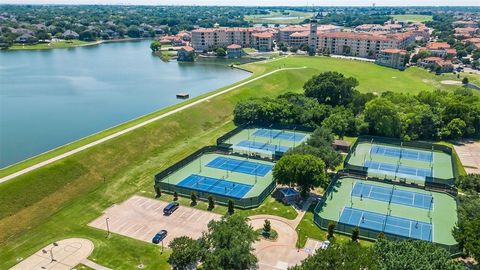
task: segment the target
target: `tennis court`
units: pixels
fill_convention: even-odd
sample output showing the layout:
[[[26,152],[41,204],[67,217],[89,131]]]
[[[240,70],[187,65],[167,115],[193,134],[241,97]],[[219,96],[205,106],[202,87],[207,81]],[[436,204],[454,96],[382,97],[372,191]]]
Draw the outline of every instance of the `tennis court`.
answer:
[[[414,207],[426,209],[431,209],[433,205],[433,198],[431,195],[415,192],[398,189],[393,185],[389,188],[381,186],[359,182],[355,182],[352,192],[352,196],[382,201],[392,203],[404,205]]]
[[[397,158],[401,158],[413,160],[423,161],[429,163],[433,161],[433,153],[431,152],[419,150],[408,149],[393,147],[383,146],[377,145],[373,145],[370,151],[371,155],[380,155]]]
[[[257,129],[253,134],[253,136],[265,137],[266,138],[277,139],[291,141],[299,142],[303,140],[305,138],[305,134],[286,131],[282,130],[264,129]]]
[[[237,172],[251,175],[264,176],[271,171],[273,166],[256,162],[245,160],[235,159],[220,156],[209,162],[206,166],[210,167],[224,170],[228,170],[232,172]]]
[[[411,238],[429,241],[433,241],[432,236],[432,225],[424,222],[398,217],[353,208],[347,207],[344,208],[340,217],[339,222],[363,228]]]
[[[243,184],[223,179],[219,179],[195,174],[192,174],[177,184],[179,186],[220,195],[227,196],[235,198],[242,198],[249,192],[252,187],[252,185]]]
[[[368,172],[373,171],[380,174],[383,174],[403,178],[401,177],[409,178],[416,177],[424,180],[426,176],[431,178],[433,169],[417,168],[405,165],[400,164],[396,164],[386,163],[368,160],[366,160],[363,166],[368,168]]]
[[[248,149],[253,149],[262,150],[274,153],[276,152],[280,152],[285,153],[289,148],[290,147],[283,146],[267,143],[252,141],[247,140],[239,142],[235,146],[236,148],[241,147]]]

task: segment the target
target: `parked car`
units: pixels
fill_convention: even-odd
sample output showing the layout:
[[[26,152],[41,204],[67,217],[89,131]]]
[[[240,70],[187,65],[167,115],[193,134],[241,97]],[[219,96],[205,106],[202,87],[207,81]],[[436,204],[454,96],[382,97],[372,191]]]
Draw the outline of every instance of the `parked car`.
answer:
[[[172,202],[170,203],[165,207],[163,211],[165,215],[169,215],[173,213],[179,206],[179,203],[177,202]]]
[[[323,250],[327,249],[330,244],[330,241],[326,240],[325,242],[324,240],[321,246],[321,249],[325,249]]]
[[[162,230],[159,232],[153,237],[152,242],[152,243],[157,244],[161,242],[166,237],[168,233],[166,230]]]

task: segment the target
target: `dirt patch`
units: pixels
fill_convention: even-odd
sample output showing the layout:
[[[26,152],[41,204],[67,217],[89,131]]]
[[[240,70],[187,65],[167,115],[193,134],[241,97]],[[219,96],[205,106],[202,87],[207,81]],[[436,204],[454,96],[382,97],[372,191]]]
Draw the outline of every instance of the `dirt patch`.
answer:
[[[452,80],[443,80],[442,79],[441,84],[448,85],[461,85],[462,83],[463,82]]]

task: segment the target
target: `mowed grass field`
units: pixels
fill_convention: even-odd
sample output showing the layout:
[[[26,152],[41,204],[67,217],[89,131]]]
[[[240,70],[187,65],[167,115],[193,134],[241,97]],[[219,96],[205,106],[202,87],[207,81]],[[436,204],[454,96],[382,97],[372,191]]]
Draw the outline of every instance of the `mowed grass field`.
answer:
[[[399,21],[414,22],[426,22],[434,20],[432,15],[413,14],[401,14],[399,15],[393,15],[392,17],[397,20]]]
[[[381,92],[389,90],[410,93],[445,87],[439,83],[440,77],[419,69],[409,69],[403,72],[378,66],[370,63],[324,57],[288,57],[266,62],[260,62],[243,65],[242,68],[250,70],[257,76],[281,67],[307,67],[303,69],[280,71],[262,79],[246,85],[131,132],[24,175],[0,185],[0,259],[0,269],[7,269],[16,263],[16,257],[27,257],[52,241],[70,237],[84,237],[92,240],[96,247],[91,258],[104,265],[116,269],[131,269],[142,263],[149,269],[168,269],[167,254],[161,255],[157,247],[116,235],[107,241],[104,233],[85,225],[99,216],[105,208],[122,201],[134,194],[153,196],[153,175],[205,145],[214,144],[217,137],[234,128],[231,121],[233,108],[238,101],[253,97],[273,97],[289,91],[301,92],[304,82],[314,75],[324,71],[333,70],[357,77],[360,83],[358,89],[363,92]],[[185,104],[183,103],[140,118],[9,168],[1,171],[5,175],[87,143]],[[264,213],[281,214],[284,209],[276,205],[260,208],[247,214]]]
[[[245,16],[244,20],[254,22],[252,23],[282,24],[295,24],[303,22],[306,18],[311,18],[314,14],[309,12],[291,11],[286,11],[290,13],[286,15],[279,12],[270,12],[270,14],[254,15],[249,15]]]
[[[88,42],[88,41],[73,40],[70,40],[66,41],[61,41],[49,43],[41,43],[30,45],[15,44],[11,47],[7,49],[10,50],[41,50],[48,49],[63,48],[67,48],[81,46],[90,45],[98,43],[97,41]]]

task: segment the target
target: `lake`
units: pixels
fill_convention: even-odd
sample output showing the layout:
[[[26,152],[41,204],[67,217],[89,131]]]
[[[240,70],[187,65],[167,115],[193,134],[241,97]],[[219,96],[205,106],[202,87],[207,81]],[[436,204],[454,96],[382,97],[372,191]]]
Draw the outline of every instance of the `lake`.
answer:
[[[179,92],[187,92],[194,97],[249,77],[250,73],[225,66],[228,60],[200,61],[190,63],[164,62],[150,53],[150,40],[133,42],[118,42],[77,48],[31,51],[12,51],[0,52],[0,167],[4,167],[140,116],[180,102],[174,95]]]

